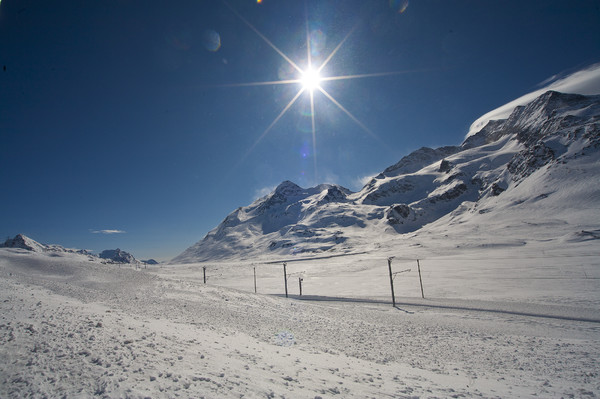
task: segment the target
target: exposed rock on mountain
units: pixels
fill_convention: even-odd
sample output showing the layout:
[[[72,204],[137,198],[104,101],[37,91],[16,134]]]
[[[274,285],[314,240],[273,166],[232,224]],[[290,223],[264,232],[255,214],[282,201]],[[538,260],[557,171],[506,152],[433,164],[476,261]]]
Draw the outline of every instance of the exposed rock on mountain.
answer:
[[[99,255],[100,258],[109,260],[118,263],[139,263],[139,261],[137,260],[130,254],[118,248],[114,250],[106,250],[102,251]]]
[[[43,252],[47,250],[47,247],[26,236],[22,234],[18,234],[13,238],[8,238],[2,246],[8,248],[18,248],[36,252]]]

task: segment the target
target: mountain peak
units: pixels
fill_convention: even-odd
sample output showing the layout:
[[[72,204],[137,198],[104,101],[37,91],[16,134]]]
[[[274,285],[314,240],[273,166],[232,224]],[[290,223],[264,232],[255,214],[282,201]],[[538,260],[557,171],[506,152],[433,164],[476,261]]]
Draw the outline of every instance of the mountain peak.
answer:
[[[8,248],[19,248],[31,251],[38,252],[43,252],[46,250],[45,246],[30,238],[23,234],[18,234],[13,238],[8,238],[2,246]]]
[[[434,149],[427,147],[422,147],[406,156],[403,157],[400,161],[384,170],[383,175],[388,176],[395,176],[403,174],[416,172],[424,166],[440,160],[457,152],[461,148],[454,146],[446,146]]]
[[[525,138],[532,135],[536,137],[542,135],[546,132],[553,132],[561,126],[566,127],[581,120],[600,114],[600,95],[588,96],[577,94],[565,93],[549,90],[537,97],[527,104],[516,106],[506,119],[489,120],[485,126],[475,133],[468,136],[462,144],[463,150],[494,142],[505,136],[517,133],[522,141],[526,141]]]
[[[551,116],[553,111],[562,108],[569,108],[580,104],[585,101],[589,102],[590,96],[585,96],[577,94],[563,93],[551,90],[544,93],[528,104],[520,107],[523,114],[531,113],[537,110],[544,112],[544,116],[548,117]],[[512,115],[508,119],[515,119]],[[516,113],[521,115],[521,112]]]
[[[99,257],[103,259],[107,259],[119,263],[138,263],[139,261],[132,255],[118,248],[114,250],[105,250],[100,253]]]
[[[286,197],[294,196],[298,195],[304,191],[301,187],[294,183],[288,180],[284,181],[278,185],[274,191],[275,193],[280,194]]]

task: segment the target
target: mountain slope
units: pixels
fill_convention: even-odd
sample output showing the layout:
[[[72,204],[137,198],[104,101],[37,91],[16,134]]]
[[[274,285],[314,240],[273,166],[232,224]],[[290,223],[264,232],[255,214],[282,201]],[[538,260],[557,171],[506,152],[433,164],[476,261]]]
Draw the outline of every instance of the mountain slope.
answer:
[[[42,244],[22,234],[18,234],[13,238],[8,238],[4,243],[0,243],[0,248],[10,248],[24,250],[31,252],[44,254],[51,256],[82,256],[88,260],[97,260],[101,259],[111,261],[117,263],[129,263],[136,264],[141,263],[134,256],[118,248],[115,250],[104,250],[97,256],[86,250],[66,248],[59,245],[51,244]],[[147,264],[157,264],[155,260],[150,260]]]
[[[511,232],[518,232],[528,239],[557,239],[600,230],[600,183],[600,96],[586,96],[548,91],[527,105],[516,107],[507,119],[491,121],[478,132],[468,137],[461,145],[434,149],[422,148],[410,154],[375,177],[358,192],[353,193],[341,186],[326,184],[304,189],[288,181],[282,183],[270,194],[232,213],[203,239],[174,259],[172,263],[186,263],[221,259],[271,259],[300,254],[342,254],[395,246],[422,235],[435,233],[473,235],[473,243],[481,238],[480,229],[495,231],[509,239]],[[522,220],[529,215],[541,221],[523,225]]]

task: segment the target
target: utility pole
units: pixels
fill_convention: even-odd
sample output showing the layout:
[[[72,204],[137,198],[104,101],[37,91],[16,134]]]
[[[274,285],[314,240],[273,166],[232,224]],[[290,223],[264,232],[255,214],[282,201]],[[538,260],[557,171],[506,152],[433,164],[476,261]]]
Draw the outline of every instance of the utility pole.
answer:
[[[285,262],[283,263],[284,273],[284,278],[285,290],[285,294],[286,298],[288,298],[288,294],[287,279],[287,273],[286,269],[287,263]]]
[[[389,257],[388,259],[388,263],[390,282],[391,288],[392,302],[394,308],[395,306],[395,300],[394,287],[393,280],[392,265],[391,267],[393,257]]]
[[[256,267],[254,267],[254,285],[255,295],[257,292],[256,276]]]
[[[299,277],[299,296],[302,296],[302,284],[303,278]]]
[[[207,267],[203,266],[203,281],[205,285],[206,283],[206,268]]]
[[[422,296],[423,300],[424,298],[423,284],[422,282],[420,266],[419,260],[417,259],[418,270],[419,274],[420,284]]]

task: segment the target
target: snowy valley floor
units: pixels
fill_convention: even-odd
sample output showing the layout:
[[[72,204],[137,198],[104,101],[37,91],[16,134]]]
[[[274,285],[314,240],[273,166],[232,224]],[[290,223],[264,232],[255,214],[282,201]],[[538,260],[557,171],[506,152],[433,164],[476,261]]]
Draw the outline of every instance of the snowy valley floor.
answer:
[[[598,305],[598,279],[586,282],[589,301],[581,300],[571,304],[465,298],[420,299],[397,297],[398,307],[393,308],[382,295],[381,301],[301,300],[253,293],[201,283],[202,269],[196,269],[196,279],[187,278],[191,269],[166,266],[148,270],[89,262],[77,257],[51,257],[0,248],[0,398],[34,397],[233,398],[329,398],[566,397],[600,397],[600,311]]]

